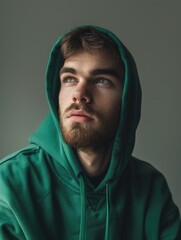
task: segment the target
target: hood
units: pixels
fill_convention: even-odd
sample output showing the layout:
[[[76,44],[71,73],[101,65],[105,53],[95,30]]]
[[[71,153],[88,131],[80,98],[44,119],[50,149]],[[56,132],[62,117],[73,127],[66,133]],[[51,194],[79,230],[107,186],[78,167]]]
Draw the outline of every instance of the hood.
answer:
[[[136,66],[133,58],[127,49],[119,39],[111,32],[101,27],[93,26],[98,30],[110,36],[118,46],[121,58],[122,58],[125,68],[125,74],[124,85],[122,95],[122,105],[120,115],[120,122],[116,134],[113,147],[111,161],[106,175],[100,184],[105,186],[106,183],[110,181],[115,181],[119,179],[129,161],[130,161],[135,142],[135,133],[140,119],[141,101],[141,90]],[[60,52],[60,43],[63,37],[62,35],[53,47],[50,55],[46,73],[46,91],[48,102],[50,109],[50,113],[34,134],[30,138],[30,142],[38,145],[42,148],[55,160],[68,172],[78,185],[80,180],[78,180],[80,173],[84,173],[84,171],[80,165],[79,162],[71,148],[63,141],[61,130],[59,125],[58,102],[58,96],[60,87],[59,74],[60,67],[63,62]]]

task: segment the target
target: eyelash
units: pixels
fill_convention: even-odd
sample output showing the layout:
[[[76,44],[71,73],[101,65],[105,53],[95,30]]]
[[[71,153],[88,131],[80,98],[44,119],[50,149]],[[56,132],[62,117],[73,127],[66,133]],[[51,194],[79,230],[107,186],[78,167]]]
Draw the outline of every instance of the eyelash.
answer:
[[[97,77],[99,78],[92,79],[90,80],[93,85],[103,85],[107,86],[112,84],[111,80],[108,79],[103,77]],[[61,81],[62,83],[67,84],[73,84],[78,81],[77,78],[69,76],[62,78]],[[72,81],[69,81],[70,80]]]
[[[69,80],[71,80],[69,79],[74,80],[76,79],[73,77],[66,77],[64,78],[63,78],[62,82],[65,83],[71,83],[69,82],[67,81]]]
[[[96,83],[100,84],[110,84],[110,80],[109,80],[105,78],[98,78],[94,80],[94,83]],[[104,82],[104,83],[103,82],[101,83],[102,79]],[[106,83],[105,82],[106,80]]]

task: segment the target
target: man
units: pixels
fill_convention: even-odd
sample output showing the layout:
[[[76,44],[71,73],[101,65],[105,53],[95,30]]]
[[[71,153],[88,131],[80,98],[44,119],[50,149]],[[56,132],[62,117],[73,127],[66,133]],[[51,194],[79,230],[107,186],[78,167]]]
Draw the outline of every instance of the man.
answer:
[[[178,209],[173,202],[171,195],[164,177],[149,164],[131,156],[135,141],[135,133],[140,117],[141,91],[136,68],[133,58],[126,48],[113,33],[99,27],[86,26],[74,29],[59,39],[53,49],[49,60],[46,83],[48,100],[50,108],[50,113],[37,131],[30,139],[30,146],[2,160],[0,167],[0,239],[56,240],[60,239],[75,240],[96,240],[109,239],[114,240],[118,239],[131,240],[177,240],[181,239],[181,223]]]

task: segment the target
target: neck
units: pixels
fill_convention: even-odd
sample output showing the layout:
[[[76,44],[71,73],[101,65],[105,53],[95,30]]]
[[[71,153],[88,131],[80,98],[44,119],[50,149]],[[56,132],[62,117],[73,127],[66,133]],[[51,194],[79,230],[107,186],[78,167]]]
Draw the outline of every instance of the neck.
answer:
[[[95,177],[101,175],[108,167],[111,158],[112,146],[108,146],[110,147],[95,149],[91,148],[87,149],[76,149],[76,152],[80,162],[82,165],[88,177]]]

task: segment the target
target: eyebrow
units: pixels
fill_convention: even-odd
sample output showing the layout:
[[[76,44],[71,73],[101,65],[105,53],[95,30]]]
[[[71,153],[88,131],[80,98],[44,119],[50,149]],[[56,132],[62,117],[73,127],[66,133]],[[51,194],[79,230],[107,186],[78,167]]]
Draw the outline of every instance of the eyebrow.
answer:
[[[60,75],[64,73],[69,73],[76,74],[76,70],[74,68],[64,67],[60,69]]]
[[[113,76],[117,78],[121,78],[121,73],[117,70],[113,68],[105,68],[101,69],[95,69],[91,71],[91,75],[95,76],[96,75],[102,75],[100,74],[105,75],[103,74],[108,75],[109,75]],[[73,68],[67,67],[63,67],[62,69],[61,67],[60,74],[60,75],[64,73],[78,74],[77,73],[77,71]]]
[[[106,75],[110,75],[116,77],[116,78],[120,78],[121,76],[121,75],[118,70],[117,70],[113,68],[104,68],[106,69],[102,68],[104,69],[96,69],[91,72],[93,76],[94,75],[102,75],[100,74],[104,75],[105,74]]]

